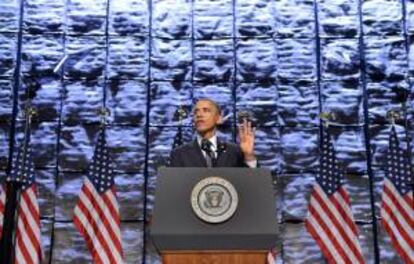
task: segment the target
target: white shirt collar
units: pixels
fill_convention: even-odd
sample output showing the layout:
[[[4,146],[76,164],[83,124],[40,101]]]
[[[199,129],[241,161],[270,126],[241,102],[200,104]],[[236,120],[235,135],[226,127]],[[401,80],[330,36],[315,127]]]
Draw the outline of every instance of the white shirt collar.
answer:
[[[212,143],[212,149],[215,150],[217,149],[217,137],[215,133],[211,138],[207,139]],[[201,142],[203,138],[199,135],[197,133],[197,141],[199,145],[200,146],[201,146]]]

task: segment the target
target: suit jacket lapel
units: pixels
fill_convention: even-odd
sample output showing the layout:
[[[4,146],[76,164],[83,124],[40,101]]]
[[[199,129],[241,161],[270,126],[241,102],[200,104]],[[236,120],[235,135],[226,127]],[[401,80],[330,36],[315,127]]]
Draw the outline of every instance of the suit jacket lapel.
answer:
[[[207,163],[205,159],[201,149],[197,141],[197,139],[196,139],[193,141],[193,145],[191,149],[192,150],[190,154],[189,152],[190,157],[193,156],[194,158],[195,163],[196,163],[194,167],[207,167]]]
[[[225,152],[218,153],[217,159],[216,163],[217,167],[223,167],[226,163],[227,158],[228,156],[226,152],[228,151],[223,151]],[[217,138],[217,147],[221,144],[219,138]]]

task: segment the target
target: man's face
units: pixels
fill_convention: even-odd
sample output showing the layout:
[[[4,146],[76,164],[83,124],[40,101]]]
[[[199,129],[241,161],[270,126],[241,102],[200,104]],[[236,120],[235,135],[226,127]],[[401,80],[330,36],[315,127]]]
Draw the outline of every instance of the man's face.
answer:
[[[221,120],[221,116],[217,109],[211,102],[205,100],[201,100],[196,103],[196,104],[193,111],[193,121],[196,129],[198,133],[202,135],[206,133],[207,132],[213,131],[218,124],[219,124]]]

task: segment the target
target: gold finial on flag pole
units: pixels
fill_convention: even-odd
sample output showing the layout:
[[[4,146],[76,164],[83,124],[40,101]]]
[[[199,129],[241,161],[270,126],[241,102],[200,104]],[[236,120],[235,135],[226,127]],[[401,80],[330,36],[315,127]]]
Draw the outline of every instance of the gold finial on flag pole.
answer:
[[[392,123],[390,124],[395,125],[396,120],[402,119],[401,118],[401,113],[398,111],[393,110],[389,110],[387,113],[387,119]]]
[[[31,106],[31,102],[29,100],[27,101],[26,101],[24,110],[23,111],[25,122],[24,130],[25,140],[24,140],[26,145],[27,142],[26,141],[28,140],[26,136],[27,136],[31,128],[32,118],[33,116],[37,115],[37,111],[35,107]]]
[[[106,125],[107,117],[110,116],[110,110],[106,107],[102,107],[100,108],[99,108],[97,112],[100,117],[100,124],[103,128]]]
[[[32,107],[33,106],[29,106],[25,109],[25,113],[28,118],[30,118],[37,114],[36,108]]]
[[[26,101],[24,110],[23,111],[25,117],[26,123],[27,121],[30,125],[33,115],[34,117],[37,113],[37,111],[35,107],[31,106],[31,104],[29,100],[27,101]]]
[[[321,120],[322,120],[324,125],[327,127],[329,127],[329,126],[336,118],[335,114],[332,112],[321,112],[319,116]]]
[[[176,113],[177,113],[178,117],[178,120],[180,127],[182,124],[183,119],[184,119],[188,116],[187,112],[182,105],[179,105],[179,107]]]

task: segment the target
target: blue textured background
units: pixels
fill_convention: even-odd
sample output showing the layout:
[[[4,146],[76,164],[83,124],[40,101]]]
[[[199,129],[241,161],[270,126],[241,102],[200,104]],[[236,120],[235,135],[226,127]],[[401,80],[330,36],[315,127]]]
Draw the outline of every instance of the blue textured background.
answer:
[[[159,257],[148,239],[148,222],[151,212],[156,184],[156,168],[166,162],[177,127],[175,112],[180,104],[190,110],[194,99],[204,96],[214,97],[223,106],[226,115],[242,109],[253,110],[259,122],[256,147],[261,163],[273,171],[283,240],[278,245],[278,263],[324,263],[320,251],[303,226],[310,191],[318,165],[318,116],[321,111],[336,112],[338,125],[331,127],[339,160],[347,173],[346,185],[351,195],[353,211],[361,233],[360,238],[367,263],[374,263],[376,253],[383,263],[401,263],[381,225],[374,230],[383,178],[383,165],[389,127],[385,112],[392,109],[405,111],[407,118],[398,125],[399,136],[413,138],[412,122],[414,58],[412,46],[414,38],[414,1],[402,0],[199,0],[0,0],[0,165],[3,176],[7,168],[11,141],[21,136],[22,120],[21,110],[28,97],[39,110],[32,133],[42,216],[43,247],[45,251],[44,263],[90,263],[90,257],[81,238],[71,222],[72,211],[96,141],[99,118],[95,112],[104,102],[111,110],[108,140],[117,164],[116,180],[122,215],[122,231],[127,263],[159,263]],[[70,55],[60,74],[53,74],[52,69],[66,53]],[[192,133],[190,118],[186,118],[185,138],[190,140]],[[231,125],[221,132],[231,140],[235,134]],[[406,108],[402,106],[404,92],[408,94]],[[93,47],[89,52],[75,53],[87,47]]]

